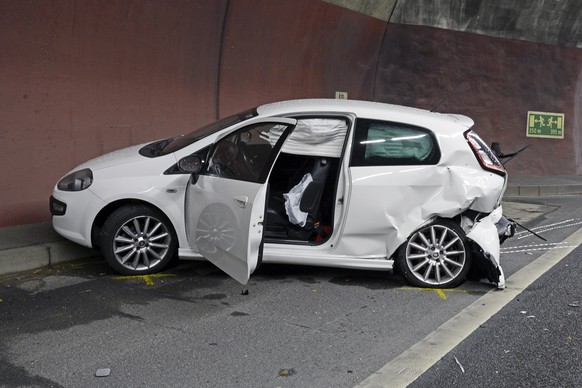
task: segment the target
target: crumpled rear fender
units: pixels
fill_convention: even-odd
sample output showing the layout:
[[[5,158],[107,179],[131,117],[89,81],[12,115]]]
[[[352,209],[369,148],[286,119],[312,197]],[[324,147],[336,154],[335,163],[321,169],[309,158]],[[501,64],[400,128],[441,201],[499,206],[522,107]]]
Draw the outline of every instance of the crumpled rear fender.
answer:
[[[341,239],[335,249],[336,254],[361,257],[392,257],[400,246],[418,229],[440,218],[455,219],[469,210],[479,213],[489,214],[498,207],[505,188],[505,177],[484,171],[479,165],[472,154],[460,151],[455,155],[456,165],[450,159],[455,159],[451,156],[438,165],[400,166],[365,166],[351,167],[350,172],[352,185],[349,195],[347,215],[342,232]],[[483,242],[488,251],[494,251]],[[499,254],[497,248],[496,258],[498,262]],[[471,230],[465,229],[466,234]]]
[[[495,252],[495,261],[499,264],[499,240],[495,226],[502,214],[495,211],[501,208],[500,201],[505,189],[506,179],[493,173],[484,173],[477,169],[453,166],[440,169],[430,177],[418,177],[418,181],[406,182],[407,186],[403,185],[399,188],[403,197],[410,200],[394,203],[393,208],[386,212],[387,224],[393,226],[396,233],[392,235],[388,233],[387,249],[390,256],[395,252],[389,248],[400,246],[415,231],[439,218],[452,219],[469,210],[481,213],[490,213],[493,229],[486,219],[474,234],[479,234],[481,230],[487,229],[486,237],[476,236],[475,240],[480,241],[488,250]],[[487,244],[486,240],[493,240],[492,235],[497,239],[497,249],[495,250],[493,242]],[[440,180],[439,185],[434,182]]]
[[[498,288],[502,289],[505,288],[505,277],[500,262],[500,243],[498,230],[496,224],[502,219],[502,206],[499,206],[487,216],[481,219],[473,225],[466,235],[469,240],[475,244],[473,251],[474,258],[473,265],[477,266],[478,270],[482,273],[492,282],[497,283]]]

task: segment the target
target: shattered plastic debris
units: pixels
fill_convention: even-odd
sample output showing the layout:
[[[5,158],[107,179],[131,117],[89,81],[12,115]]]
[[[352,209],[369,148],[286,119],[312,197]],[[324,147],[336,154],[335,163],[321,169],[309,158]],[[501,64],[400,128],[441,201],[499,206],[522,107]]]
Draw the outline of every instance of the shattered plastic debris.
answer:
[[[465,374],[465,372],[464,368],[460,362],[457,358],[458,357],[454,356],[455,361],[458,365],[460,368],[463,374],[464,372]]]
[[[97,370],[95,375],[97,376],[95,377],[105,377],[109,376],[111,371],[110,368],[102,368]]]
[[[295,370],[291,368],[292,369],[283,369],[278,372],[278,376],[283,377],[289,376],[293,374],[295,374]]]

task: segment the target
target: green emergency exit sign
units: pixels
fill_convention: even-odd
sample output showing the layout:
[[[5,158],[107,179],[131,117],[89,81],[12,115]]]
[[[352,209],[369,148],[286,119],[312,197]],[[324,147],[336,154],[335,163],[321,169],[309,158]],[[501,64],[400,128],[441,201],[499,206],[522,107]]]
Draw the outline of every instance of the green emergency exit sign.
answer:
[[[549,138],[564,139],[564,114],[558,113],[538,112],[528,111],[527,128],[526,137],[532,137]]]

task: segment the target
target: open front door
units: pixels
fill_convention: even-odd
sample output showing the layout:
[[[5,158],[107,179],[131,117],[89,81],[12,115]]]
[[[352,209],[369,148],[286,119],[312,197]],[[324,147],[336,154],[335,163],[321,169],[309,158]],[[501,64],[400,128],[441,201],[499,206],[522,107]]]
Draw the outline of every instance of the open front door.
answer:
[[[258,265],[263,237],[263,227],[266,197],[268,189],[266,182],[270,170],[277,156],[283,140],[296,123],[294,119],[270,118],[255,121],[251,124],[230,133],[216,142],[211,149],[202,172],[188,190],[186,208],[186,221],[190,245],[198,250],[202,255],[240,283],[246,284],[250,275]]]

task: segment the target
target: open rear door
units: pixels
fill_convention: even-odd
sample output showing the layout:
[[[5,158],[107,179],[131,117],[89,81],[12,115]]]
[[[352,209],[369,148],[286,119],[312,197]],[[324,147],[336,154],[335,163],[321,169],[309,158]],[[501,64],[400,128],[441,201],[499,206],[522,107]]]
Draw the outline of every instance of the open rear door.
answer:
[[[269,173],[281,147],[282,141],[296,124],[296,120],[280,118],[258,120],[223,137],[215,143],[210,151],[203,171],[189,187],[187,195],[186,216],[189,244],[199,250],[202,255],[240,283],[246,284],[251,274],[257,266],[263,238],[263,227],[266,197],[268,189],[266,182]]]

